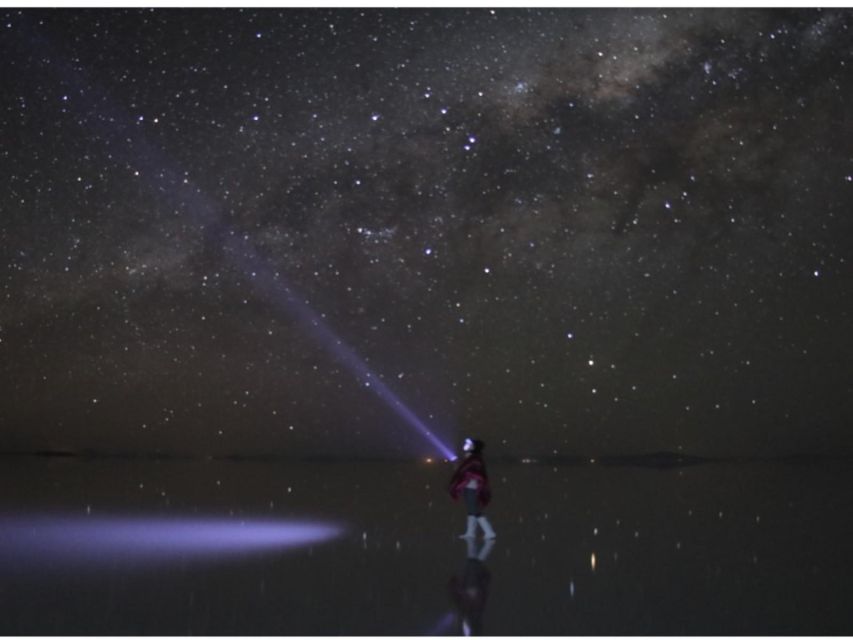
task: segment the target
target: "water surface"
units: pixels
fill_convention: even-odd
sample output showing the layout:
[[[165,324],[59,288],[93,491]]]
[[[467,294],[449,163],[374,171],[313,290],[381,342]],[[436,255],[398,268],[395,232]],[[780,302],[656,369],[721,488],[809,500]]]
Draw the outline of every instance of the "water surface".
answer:
[[[4,457],[0,506],[0,630],[3,634],[216,635],[452,635],[467,632],[493,635],[702,634],[853,634],[853,609],[848,584],[853,566],[850,515],[853,500],[853,470],[844,462],[797,464],[789,462],[717,463],[660,469],[632,466],[491,464],[495,498],[488,512],[499,536],[494,546],[470,545],[456,537],[464,529],[464,510],[445,495],[449,465],[379,462],[146,461],[105,459]]]

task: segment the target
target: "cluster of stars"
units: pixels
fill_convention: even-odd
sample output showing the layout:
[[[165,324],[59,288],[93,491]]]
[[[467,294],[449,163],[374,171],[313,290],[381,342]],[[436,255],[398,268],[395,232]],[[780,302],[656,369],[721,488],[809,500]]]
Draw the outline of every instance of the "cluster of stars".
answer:
[[[389,418],[363,389],[372,381],[354,378],[305,338],[303,329],[257,289],[258,275],[269,268],[403,395],[446,426],[479,424],[492,440],[527,451],[543,441],[568,449],[783,448],[820,428],[830,442],[850,442],[841,427],[853,400],[844,376],[823,364],[847,350],[849,158],[838,136],[847,110],[849,13],[750,11],[731,21],[724,12],[625,10],[603,13],[575,10],[423,11],[414,20],[395,11],[319,12],[200,12],[194,22],[170,12],[100,11],[96,27],[80,13],[42,14],[10,9],[4,15],[10,106],[2,126],[14,143],[1,153],[9,169],[0,238],[8,249],[0,275],[2,379],[15,401],[8,421],[33,426],[21,441],[46,442],[69,406],[80,431],[64,428],[69,444],[95,439],[113,423],[168,448],[208,447],[211,433],[222,447],[392,447],[375,425]],[[124,397],[136,398],[136,414],[122,422]],[[108,44],[133,33],[131,50]]]

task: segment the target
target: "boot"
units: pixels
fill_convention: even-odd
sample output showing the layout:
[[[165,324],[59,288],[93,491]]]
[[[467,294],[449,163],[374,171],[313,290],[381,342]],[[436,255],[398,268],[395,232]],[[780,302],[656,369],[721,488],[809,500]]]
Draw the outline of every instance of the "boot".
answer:
[[[474,516],[467,516],[467,528],[465,534],[458,536],[463,539],[474,538],[476,533],[477,518]]]
[[[485,516],[481,516],[476,518],[476,522],[480,525],[484,533],[484,537],[488,540],[496,538],[496,534],[490,524],[488,520]]]

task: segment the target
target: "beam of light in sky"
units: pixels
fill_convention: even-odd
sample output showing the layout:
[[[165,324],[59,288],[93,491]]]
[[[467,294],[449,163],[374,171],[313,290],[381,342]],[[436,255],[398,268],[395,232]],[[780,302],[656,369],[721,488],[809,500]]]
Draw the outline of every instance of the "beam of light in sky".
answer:
[[[457,456],[383,381],[367,365],[296,292],[266,266],[261,258],[256,255],[250,243],[231,237],[226,245],[232,260],[240,266],[242,271],[248,275],[255,290],[261,292],[262,297],[290,315],[295,316],[319,343],[354,374],[364,386],[370,389],[389,407],[448,460],[455,460]]]
[[[340,536],[345,529],[340,525],[314,521],[265,518],[217,518],[211,517],[183,518],[159,516],[100,516],[36,514],[13,514],[0,516],[0,558],[5,566],[10,563],[35,564],[102,564],[172,561],[176,558],[207,558],[266,551],[286,550],[328,542]]]
[[[128,167],[141,167],[140,177],[151,177],[151,192],[175,210],[185,209],[209,237],[226,238],[226,256],[236,265],[258,294],[280,311],[297,319],[313,338],[379,398],[417,434],[450,461],[457,458],[452,449],[388,387],[354,350],[341,339],[332,329],[286,281],[265,264],[245,235],[238,241],[236,231],[228,228],[217,203],[189,181],[187,172],[180,172],[162,151],[150,144],[135,127],[138,119],[114,107],[110,118],[101,118],[107,141],[133,137],[133,146],[122,143],[110,146],[114,154],[125,153]],[[103,112],[115,102],[76,66],[67,65],[62,54],[51,51],[50,42],[33,32],[30,37],[34,50],[50,51],[51,57],[62,61],[52,67],[64,83],[75,83],[79,86],[71,105],[83,111]]]

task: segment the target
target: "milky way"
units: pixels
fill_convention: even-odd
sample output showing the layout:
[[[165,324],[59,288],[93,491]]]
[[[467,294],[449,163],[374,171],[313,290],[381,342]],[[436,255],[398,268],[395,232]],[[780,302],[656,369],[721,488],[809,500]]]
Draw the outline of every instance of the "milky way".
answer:
[[[448,439],[476,433],[495,454],[680,451],[714,455],[852,451],[851,312],[853,54],[850,10],[295,10],[6,10],[2,12],[0,59],[4,80],[0,128],[0,389],[0,449],[383,455],[431,452],[354,370],[253,279],[266,273],[331,329],[411,410]]]

